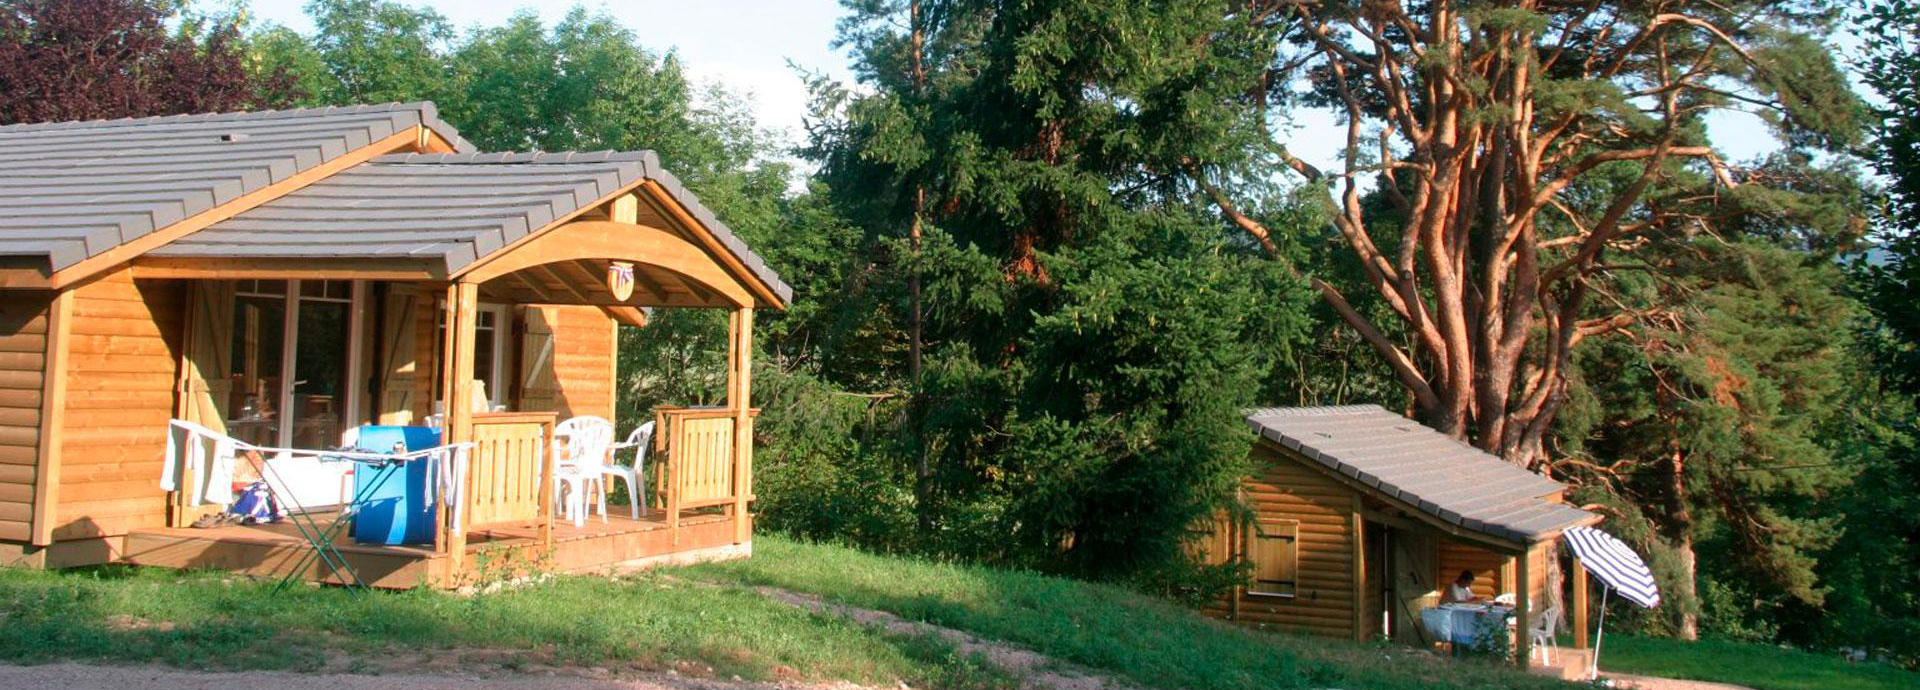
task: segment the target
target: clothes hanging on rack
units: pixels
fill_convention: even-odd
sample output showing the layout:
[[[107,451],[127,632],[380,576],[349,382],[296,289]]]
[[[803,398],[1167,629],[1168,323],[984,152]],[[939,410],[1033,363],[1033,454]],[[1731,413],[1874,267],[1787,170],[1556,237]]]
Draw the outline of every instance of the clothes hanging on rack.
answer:
[[[188,506],[211,504],[226,506],[233,504],[232,485],[238,442],[228,436],[191,422],[173,420],[168,429],[160,486],[165,492],[180,489],[182,472],[187,475]]]

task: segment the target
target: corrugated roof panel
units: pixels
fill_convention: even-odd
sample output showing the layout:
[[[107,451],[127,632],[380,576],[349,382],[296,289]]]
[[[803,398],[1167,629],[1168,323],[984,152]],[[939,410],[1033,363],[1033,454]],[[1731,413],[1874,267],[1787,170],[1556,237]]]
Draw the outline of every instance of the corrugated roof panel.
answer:
[[[1564,485],[1514,465],[1374,404],[1331,407],[1254,409],[1247,414],[1246,422],[1265,438],[1335,470],[1440,520],[1505,540],[1526,541],[1575,525],[1597,521],[1597,515],[1546,499],[1565,489]]]

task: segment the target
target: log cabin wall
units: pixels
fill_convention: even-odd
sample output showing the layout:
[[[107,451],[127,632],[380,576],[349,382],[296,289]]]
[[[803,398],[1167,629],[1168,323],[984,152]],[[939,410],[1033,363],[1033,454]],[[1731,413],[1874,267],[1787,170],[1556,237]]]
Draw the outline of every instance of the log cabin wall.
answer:
[[[132,528],[165,526],[168,496],[156,487],[163,462],[166,427],[175,412],[175,392],[183,328],[185,285],[184,281],[136,280],[124,268],[74,289],[66,364],[67,395],[60,437],[58,506],[55,511],[53,538],[60,541],[125,535]]]
[[[614,379],[616,360],[617,323],[598,308],[583,306],[529,306],[520,310],[520,335],[506,360],[519,363],[513,369],[517,382],[516,411],[553,411],[563,420],[577,415],[593,415],[614,421],[615,408]]]
[[[497,366],[505,367],[503,381],[510,411],[553,411],[563,420],[576,415],[597,415],[612,421],[615,409],[614,381],[617,323],[597,307],[525,305],[510,310],[511,328],[502,328],[498,337],[506,338]],[[378,417],[390,424],[421,423],[432,412],[441,357],[441,310],[438,297],[432,290],[416,290],[396,284],[388,288],[388,295],[412,294],[417,297],[409,302],[390,296],[387,308],[407,303],[411,311],[411,329],[398,334],[411,345],[411,356],[374,358],[376,377],[382,365],[392,369],[386,381],[408,387],[409,395],[383,395]],[[385,318],[382,332],[373,336],[383,343],[392,342],[395,319]],[[393,346],[382,344],[380,353]]]
[[[49,315],[54,293],[48,291],[0,290],[0,541],[28,542],[31,537],[36,481],[39,477],[38,461]]]
[[[1444,587],[1452,583],[1463,570],[1473,570],[1475,579],[1471,589],[1476,597],[1491,598],[1505,592],[1511,591],[1507,565],[1508,557],[1479,547],[1443,539],[1438,541],[1438,571],[1435,581]]]
[[[1359,539],[1353,528],[1356,494],[1352,490],[1264,444],[1256,444],[1253,453],[1255,472],[1242,483],[1243,498],[1261,519],[1298,521],[1296,589],[1294,597],[1252,594],[1239,587],[1226,601],[1210,609],[1213,613],[1262,628],[1343,637],[1354,637],[1357,550]]]
[[[1436,581],[1444,585],[1455,580],[1463,569],[1472,569],[1476,575],[1472,589],[1476,597],[1491,598],[1514,591],[1515,570],[1511,556],[1472,545],[1441,539],[1438,548],[1439,572]],[[1543,546],[1537,546],[1529,553],[1529,597],[1540,608],[1546,607],[1548,558],[1556,541]]]

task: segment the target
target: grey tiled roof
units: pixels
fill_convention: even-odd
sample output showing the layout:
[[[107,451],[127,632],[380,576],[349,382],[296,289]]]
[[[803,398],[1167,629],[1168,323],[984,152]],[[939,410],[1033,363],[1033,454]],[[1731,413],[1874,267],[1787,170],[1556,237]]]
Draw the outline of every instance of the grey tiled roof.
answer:
[[[383,155],[182,238],[149,254],[168,257],[203,256],[260,258],[317,257],[352,258],[428,257],[442,262],[449,275],[553,221],[646,179],[657,183],[784,301],[791,301],[792,289],[670,174],[651,151],[634,152],[434,154]]]
[[[0,255],[42,258],[54,272],[208,209],[287,178],[410,127],[424,124],[465,152],[474,148],[438,117],[432,102],[392,104],[0,126]]]
[[[1375,405],[1298,408],[1263,408],[1250,411],[1245,420],[1263,437],[1447,523],[1506,540],[1528,543],[1570,526],[1597,521],[1597,515],[1545,499],[1567,488],[1563,484],[1541,476]]]

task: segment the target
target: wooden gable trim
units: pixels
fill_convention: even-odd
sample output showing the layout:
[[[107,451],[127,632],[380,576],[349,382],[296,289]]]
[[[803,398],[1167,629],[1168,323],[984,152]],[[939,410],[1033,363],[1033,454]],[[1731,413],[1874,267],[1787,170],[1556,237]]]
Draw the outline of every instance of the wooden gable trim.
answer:
[[[1387,495],[1378,489],[1310,459],[1295,451],[1261,436],[1260,443],[1273,450],[1281,457],[1309,468],[1365,495],[1397,508],[1421,523],[1437,530],[1451,538],[1508,555],[1525,553],[1529,545],[1498,538],[1449,523],[1399,498]]]
[[[135,278],[192,279],[305,279],[419,281],[446,281],[444,263],[436,260],[390,259],[208,257],[161,257],[141,256],[130,261]]]
[[[35,269],[0,271],[0,286],[62,289],[221,221],[307,186],[339,172],[368,161],[377,156],[408,149],[445,147],[451,150],[451,144],[423,125],[415,125],[304,171],[172,224],[153,231],[49,275]]]
[[[783,300],[736,256],[721,243],[711,230],[697,220],[657,182],[649,180],[641,185],[648,193],[646,200],[653,209],[682,226],[688,233],[698,239],[700,243],[743,283],[749,286],[762,304],[783,310],[787,307]]]
[[[754,298],[736,277],[695,244],[668,231],[650,226],[612,221],[586,220],[569,222],[545,229],[534,239],[498,253],[483,263],[477,263],[455,274],[454,278],[462,282],[482,283],[522,270],[559,262],[589,259],[616,259],[658,267],[685,277],[718,294],[732,306],[753,306]]]
[[[546,225],[533,230],[492,252],[479,257],[473,262],[453,272],[454,278],[488,270],[489,265],[512,255],[522,247],[542,237],[553,230],[584,217],[613,218],[612,213],[621,209],[625,205],[616,203],[632,196],[632,191],[644,183],[643,179],[621,187],[571,212],[556,217]],[[492,274],[496,277],[513,271],[500,271]],[[482,279],[473,282],[486,282]]]
[[[695,220],[655,181],[644,179],[623,186],[570,213],[559,216],[546,225],[515,240],[463,268],[454,271],[450,278],[473,280],[480,283],[513,271],[489,267],[498,262],[518,262],[523,268],[543,262],[528,263],[511,257],[522,248],[561,227],[577,222],[611,222],[661,232],[663,229],[637,225],[637,209],[641,202],[679,226],[680,233],[665,232],[666,236],[700,247],[707,263],[718,266],[728,274],[728,280],[718,281],[697,277],[690,287],[711,290],[733,304],[754,304],[785,308],[779,297],[721,243],[706,227]],[[676,266],[638,258],[639,263],[651,264],[677,272],[684,276],[692,275]],[[630,260],[628,253],[573,257],[578,258],[609,258]],[[752,296],[747,302],[732,296],[739,291],[732,286],[743,288]],[[606,218],[602,221],[580,221],[584,218]],[[652,292],[655,288],[649,285],[644,288]]]
[[[602,306],[601,310],[610,317],[623,324],[635,327],[644,327],[647,322],[647,315],[641,308],[629,306]],[[617,329],[615,333],[617,339]]]

